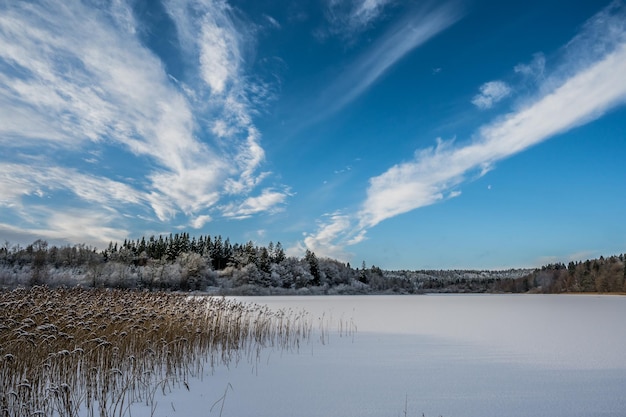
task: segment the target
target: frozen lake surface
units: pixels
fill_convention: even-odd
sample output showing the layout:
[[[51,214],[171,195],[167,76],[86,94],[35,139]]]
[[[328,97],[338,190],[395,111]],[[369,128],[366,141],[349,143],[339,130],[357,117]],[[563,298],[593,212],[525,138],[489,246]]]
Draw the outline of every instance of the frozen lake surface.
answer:
[[[614,296],[571,295],[422,295],[412,296],[240,297],[241,301],[267,305],[274,309],[289,308],[306,310],[316,317],[324,317],[335,325],[353,323],[359,329],[351,337],[340,336],[336,328],[329,331],[329,339],[322,343],[318,334],[295,353],[266,349],[255,364],[245,360],[229,368],[221,367],[199,379],[189,381],[189,389],[174,389],[165,396],[159,396],[154,416],[256,416],[260,417],[315,416],[405,416],[418,416],[471,417],[534,416],[626,416],[626,297]],[[151,415],[148,407],[137,405],[132,407],[132,416]],[[227,390],[225,401],[210,409]]]

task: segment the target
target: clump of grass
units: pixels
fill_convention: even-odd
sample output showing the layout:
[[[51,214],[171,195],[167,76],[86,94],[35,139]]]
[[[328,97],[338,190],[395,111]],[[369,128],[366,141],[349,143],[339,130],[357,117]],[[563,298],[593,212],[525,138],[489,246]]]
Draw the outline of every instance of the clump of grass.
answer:
[[[130,404],[141,402],[152,406],[156,392],[187,384],[188,378],[202,374],[205,367],[236,362],[243,358],[255,359],[264,347],[273,346],[283,349],[295,349],[311,335],[312,323],[306,312],[288,311],[273,311],[265,307],[241,303],[223,298],[191,297],[168,293],[135,292],[122,290],[49,289],[42,287],[0,293],[0,417],[16,417],[37,415],[67,417],[96,415],[103,417],[128,415]]]

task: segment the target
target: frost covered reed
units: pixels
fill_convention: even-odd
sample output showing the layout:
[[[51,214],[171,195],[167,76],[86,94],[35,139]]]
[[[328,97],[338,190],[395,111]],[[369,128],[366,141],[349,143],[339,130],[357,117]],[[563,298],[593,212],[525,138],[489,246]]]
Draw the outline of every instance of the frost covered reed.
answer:
[[[0,293],[0,417],[37,416],[57,416],[61,417],[90,416],[108,417],[130,415],[129,405],[140,402],[153,407],[156,393],[178,387],[188,387],[188,378],[201,375],[205,368],[244,359],[256,360],[262,347],[272,346],[284,349],[294,349],[311,336],[312,324],[306,312],[290,311],[273,311],[265,307],[212,297],[188,297],[180,294],[124,291],[120,290],[51,289],[36,287]]]

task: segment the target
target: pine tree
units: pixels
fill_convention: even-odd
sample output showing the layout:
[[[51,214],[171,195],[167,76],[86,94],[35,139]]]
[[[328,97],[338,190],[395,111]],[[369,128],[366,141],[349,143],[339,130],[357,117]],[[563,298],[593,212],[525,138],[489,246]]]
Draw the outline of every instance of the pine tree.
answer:
[[[321,283],[321,274],[318,260],[315,254],[311,251],[307,249],[305,255],[305,260],[308,264],[310,272],[313,277],[312,284],[314,286],[319,286]]]
[[[223,249],[223,259],[222,263],[224,269],[228,264],[232,263],[233,257],[233,248],[228,237],[224,242]]]
[[[270,252],[272,260],[272,263],[279,264],[283,262],[286,258],[286,256],[281,243],[277,242],[274,248],[273,252]]]
[[[147,245],[146,242],[145,237],[142,237],[141,241],[138,246],[138,253],[140,254],[144,252],[146,252]]]
[[[260,251],[259,260],[259,269],[264,272],[266,273],[270,273],[270,263],[271,265],[268,249],[264,247],[262,247]]]
[[[221,235],[218,235],[213,243],[212,248],[210,253],[214,269],[217,270],[222,270],[226,266],[224,260],[223,243]]]
[[[366,264],[364,260],[363,259],[361,269],[359,272],[359,281],[363,283],[368,283],[368,280]]]

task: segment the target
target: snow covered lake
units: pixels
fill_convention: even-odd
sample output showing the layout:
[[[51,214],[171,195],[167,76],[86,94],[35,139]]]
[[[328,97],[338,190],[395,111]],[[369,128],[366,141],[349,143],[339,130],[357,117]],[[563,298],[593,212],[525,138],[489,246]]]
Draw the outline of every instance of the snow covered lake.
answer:
[[[288,308],[308,310],[314,316],[323,317],[331,323],[323,343],[318,333],[297,352],[283,352],[266,348],[254,363],[243,360],[236,366],[221,367],[199,379],[189,380],[189,390],[181,386],[158,398],[154,416],[255,416],[259,417],[316,416],[418,416],[471,417],[534,416],[626,416],[626,297],[582,295],[418,295],[410,296],[239,297],[241,301],[267,305],[274,309]],[[356,326],[358,331],[350,336],[339,336],[338,324]],[[152,415],[147,406],[133,405],[133,417]]]

